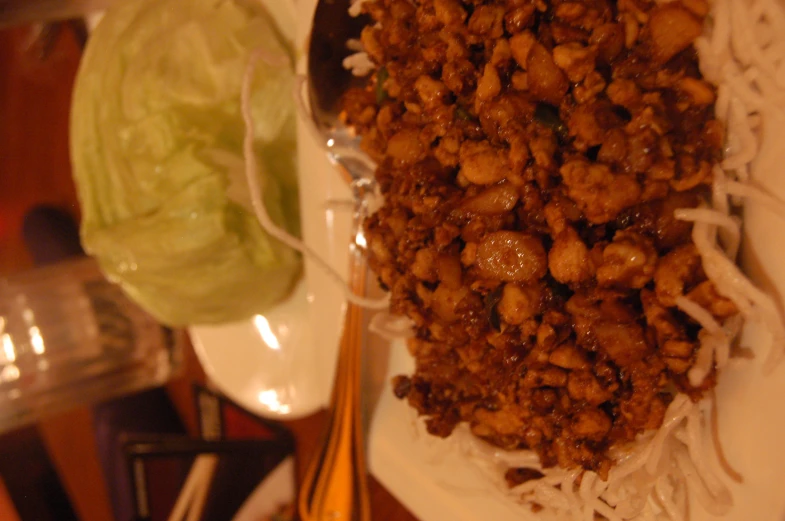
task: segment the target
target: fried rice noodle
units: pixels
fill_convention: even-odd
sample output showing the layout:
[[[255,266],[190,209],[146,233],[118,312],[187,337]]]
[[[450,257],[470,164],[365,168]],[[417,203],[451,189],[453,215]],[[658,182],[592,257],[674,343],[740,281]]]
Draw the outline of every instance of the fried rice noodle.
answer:
[[[635,447],[630,448],[611,471],[607,481],[603,481],[594,472],[584,471],[576,490],[575,481],[581,473],[557,468],[542,468],[537,457],[530,451],[505,451],[491,446],[472,435],[468,427],[459,426],[450,438],[469,459],[485,474],[493,473],[496,481],[506,468],[531,468],[543,473],[544,477],[526,482],[507,491],[509,496],[527,505],[538,504],[546,509],[538,513],[545,519],[592,519],[598,514],[608,519],[626,520],[639,517],[665,515],[667,519],[678,520],[686,519],[687,501],[678,496],[679,483],[686,484],[689,475],[689,485],[705,508],[724,513],[730,506],[729,492],[710,469],[705,448],[701,440],[705,438],[712,439],[700,408],[685,395],[679,393],[668,407],[662,427],[655,434],[648,433],[641,436]]]

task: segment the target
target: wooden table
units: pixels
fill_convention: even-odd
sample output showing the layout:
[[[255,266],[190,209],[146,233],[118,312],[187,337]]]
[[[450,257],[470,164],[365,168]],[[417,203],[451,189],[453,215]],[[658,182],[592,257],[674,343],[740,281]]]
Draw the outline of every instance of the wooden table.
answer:
[[[39,424],[39,429],[43,436],[48,449],[76,511],[82,521],[106,521],[111,518],[107,490],[101,478],[101,470],[90,430],[91,420],[89,410],[82,408],[49,419]],[[204,374],[191,348],[186,349],[183,374],[167,386],[167,392],[189,431],[195,434],[198,430],[191,392],[193,382],[204,382]],[[317,446],[326,417],[326,412],[320,412],[308,417],[283,423],[293,433],[296,443],[296,461],[297,475],[302,476]],[[371,505],[374,521],[418,521],[387,490],[371,477],[370,482]],[[0,488],[0,514],[3,510],[2,491]]]
[[[39,60],[34,50],[29,49],[31,26],[0,30],[0,166],[0,275],[31,267],[31,261],[22,241],[20,230],[24,213],[35,204],[48,203],[68,209],[78,218],[79,211],[71,175],[68,151],[68,126],[71,91],[81,53],[74,36],[66,30],[56,39],[46,60]],[[109,521],[112,517],[106,486],[103,480],[91,429],[90,411],[85,407],[39,422],[38,428],[75,510],[81,521]],[[191,433],[197,431],[190,383],[204,379],[204,374],[190,349],[186,357],[184,374],[166,388]],[[322,412],[308,418],[285,423],[294,433],[297,444],[297,464],[301,475],[320,435],[325,416]],[[416,520],[385,489],[372,479],[371,490],[374,521],[412,521]],[[12,521],[15,516],[0,479],[0,519]]]
[[[191,395],[191,383],[195,381],[204,382],[204,375],[192,350],[188,349],[184,358],[184,374],[167,387],[169,395],[178,410],[192,432],[197,432],[196,417],[193,408],[193,399]],[[293,433],[296,444],[296,467],[298,476],[303,476],[310,459],[315,452],[326,418],[326,412],[322,411],[308,417],[283,423]],[[388,491],[371,476],[369,483],[373,516],[373,521],[418,521],[415,517],[388,492]]]

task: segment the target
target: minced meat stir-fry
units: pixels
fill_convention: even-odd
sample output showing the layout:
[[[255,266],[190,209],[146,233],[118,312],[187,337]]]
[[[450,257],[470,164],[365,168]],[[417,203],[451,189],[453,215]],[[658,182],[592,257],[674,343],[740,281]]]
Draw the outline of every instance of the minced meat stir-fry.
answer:
[[[378,164],[376,175],[386,204],[365,223],[370,265],[391,295],[391,312],[411,317],[417,330],[409,348],[416,360],[416,373],[394,379],[395,392],[425,416],[430,433],[447,437],[460,422],[467,422],[474,434],[504,449],[531,449],[538,453],[544,466],[583,467],[607,476],[610,448],[634,440],[639,433],[659,427],[674,393],[683,391],[696,399],[715,384],[714,371],[695,389],[686,378],[700,342],[700,326],[676,308],[677,297],[685,296],[723,320],[737,311],[707,280],[691,238],[691,225],[674,219],[674,209],[698,206],[709,190],[714,166],[721,156],[723,127],[713,116],[716,90],[701,78],[692,42],[701,32],[708,6],[705,0],[687,0],[659,3],[649,0],[375,0],[362,5],[374,22],[362,31],[362,44],[376,67],[369,87],[350,91],[345,100],[345,118],[362,136],[362,147]],[[508,472],[511,481],[531,478],[532,471]]]

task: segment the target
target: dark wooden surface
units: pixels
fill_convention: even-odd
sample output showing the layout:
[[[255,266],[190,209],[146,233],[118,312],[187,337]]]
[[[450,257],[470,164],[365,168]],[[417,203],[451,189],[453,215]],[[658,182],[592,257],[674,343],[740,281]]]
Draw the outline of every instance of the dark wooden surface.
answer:
[[[68,121],[71,92],[80,56],[80,49],[72,33],[66,29],[60,33],[46,58],[41,61],[38,48],[29,46],[35,30],[29,26],[0,30],[0,276],[33,266],[21,238],[22,216],[32,206],[43,203],[59,206],[78,218],[79,210],[71,175],[68,150]],[[37,427],[81,521],[107,521],[112,518],[107,490],[102,478],[92,434],[90,410],[83,408],[42,421]],[[183,375],[167,387],[169,394],[191,432],[196,432],[196,422],[191,394],[191,383],[205,378],[192,352],[188,351]],[[286,423],[296,436],[298,465],[301,475],[318,441],[325,415],[321,413],[311,417]],[[377,521],[416,521],[379,483],[371,479],[373,519]],[[14,515],[0,478],[0,519],[12,521]],[[7,480],[14,476],[3,476]]]
[[[68,148],[68,122],[71,91],[80,56],[80,49],[71,33],[63,30],[56,39],[46,59],[41,60],[34,42],[35,32],[32,25],[0,30],[0,276],[32,267],[32,261],[23,244],[21,232],[23,215],[32,206],[43,203],[59,206],[78,218],[79,212],[70,170]],[[108,497],[102,480],[98,479],[100,471],[96,450],[87,440],[91,439],[89,410],[79,409],[40,423],[37,428],[48,449],[78,515],[84,520],[111,520]],[[5,480],[12,480],[14,476],[3,476]]]

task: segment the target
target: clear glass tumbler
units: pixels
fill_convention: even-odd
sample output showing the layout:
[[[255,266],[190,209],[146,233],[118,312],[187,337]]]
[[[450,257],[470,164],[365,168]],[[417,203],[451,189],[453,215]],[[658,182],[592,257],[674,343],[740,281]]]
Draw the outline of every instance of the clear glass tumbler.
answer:
[[[184,333],[164,327],[124,295],[120,288],[106,280],[93,259],[81,257],[0,279],[0,432],[76,405],[93,403],[165,383],[179,367]]]

